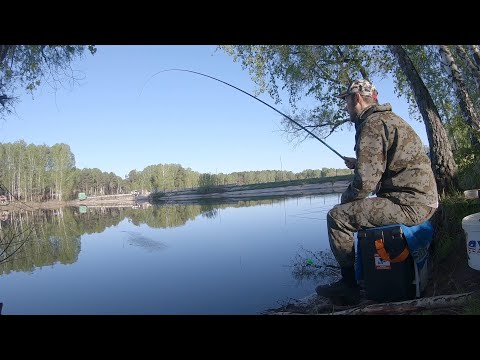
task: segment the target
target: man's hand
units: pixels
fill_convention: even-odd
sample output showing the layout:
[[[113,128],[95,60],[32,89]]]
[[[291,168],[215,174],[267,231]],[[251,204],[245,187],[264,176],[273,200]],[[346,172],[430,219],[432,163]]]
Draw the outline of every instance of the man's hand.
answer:
[[[344,157],[345,165],[350,169],[355,169],[357,161],[355,158]]]

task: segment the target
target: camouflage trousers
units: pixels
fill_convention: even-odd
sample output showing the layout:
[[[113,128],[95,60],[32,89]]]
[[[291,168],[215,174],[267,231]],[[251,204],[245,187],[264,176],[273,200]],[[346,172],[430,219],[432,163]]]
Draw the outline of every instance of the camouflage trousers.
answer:
[[[427,220],[432,217],[437,209],[424,205],[402,205],[396,204],[385,198],[373,197],[337,205],[327,213],[328,236],[331,249],[336,259],[341,267],[349,267],[354,266],[355,259],[354,238],[354,233],[363,228],[375,227],[396,224],[403,224],[409,226],[417,225]]]

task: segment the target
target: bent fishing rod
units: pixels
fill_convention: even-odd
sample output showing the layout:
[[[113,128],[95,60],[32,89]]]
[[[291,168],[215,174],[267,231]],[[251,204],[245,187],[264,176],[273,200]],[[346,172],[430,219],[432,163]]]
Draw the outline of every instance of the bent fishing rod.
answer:
[[[269,107],[289,120],[305,131],[324,145],[345,161],[347,158],[343,156],[338,152],[305,127],[300,124],[296,121],[291,118],[274,107],[260,99],[241,89],[237,87],[219,79],[209,75],[194,71],[185,69],[167,69],[158,72],[152,75],[147,81],[142,88],[141,94],[144,88],[148,81],[157,75],[164,72],[175,71],[187,72],[203,76],[217,81],[236,89]]]

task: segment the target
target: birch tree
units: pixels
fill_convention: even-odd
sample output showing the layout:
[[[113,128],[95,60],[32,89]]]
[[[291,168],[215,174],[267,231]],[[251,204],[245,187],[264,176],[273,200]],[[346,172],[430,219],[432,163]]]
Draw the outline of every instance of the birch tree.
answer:
[[[470,45],[470,47],[473,53],[473,57],[475,62],[478,67],[480,67],[480,49],[478,45]]]
[[[75,158],[73,154],[70,149],[69,145],[61,143],[63,144],[54,144],[51,149],[52,163],[53,163],[52,170],[54,182],[55,196],[57,199],[61,201],[63,195],[64,187],[68,187],[69,181],[71,181],[71,176],[74,169],[75,163]]]
[[[471,140],[472,140],[472,145],[478,146],[479,142],[478,137],[475,133],[480,133],[480,119],[468,92],[463,76],[457,65],[455,60],[448,46],[444,45],[439,45],[438,50],[442,57],[443,62],[442,64],[446,70],[456,92],[460,107],[465,119],[466,123],[473,128]]]
[[[455,48],[456,52],[458,55],[464,62],[469,70],[469,72],[472,76],[475,82],[477,90],[478,91],[480,92],[480,65],[475,64],[470,57],[470,56],[464,46],[460,45],[456,45]]]

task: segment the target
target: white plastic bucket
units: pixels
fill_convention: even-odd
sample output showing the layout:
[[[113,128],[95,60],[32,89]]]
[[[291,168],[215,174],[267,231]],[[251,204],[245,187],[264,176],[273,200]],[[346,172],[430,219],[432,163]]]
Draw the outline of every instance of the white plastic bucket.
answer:
[[[475,199],[480,197],[480,190],[478,189],[471,189],[473,190],[468,190],[464,191],[464,195],[466,199]]]
[[[466,236],[466,241],[468,260],[468,265],[472,268],[476,270],[480,270],[480,213],[476,213],[467,216],[462,219],[462,226],[465,232]]]

